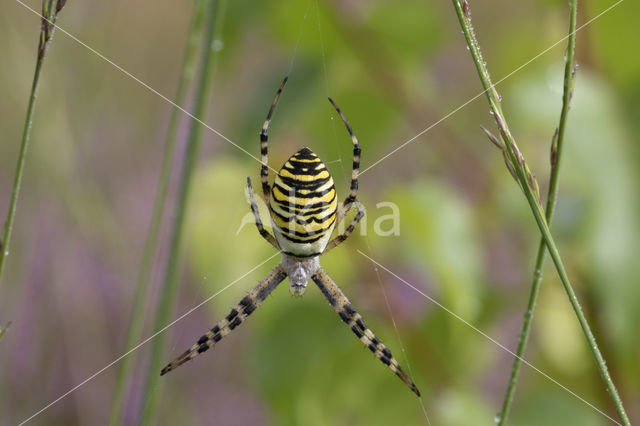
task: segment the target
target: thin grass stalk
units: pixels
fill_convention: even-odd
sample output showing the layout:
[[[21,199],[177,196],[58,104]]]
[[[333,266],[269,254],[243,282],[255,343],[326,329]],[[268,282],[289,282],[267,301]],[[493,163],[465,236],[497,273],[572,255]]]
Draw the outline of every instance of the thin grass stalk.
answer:
[[[471,21],[471,16],[469,4],[466,0],[452,0],[459,21],[468,47],[471,54],[493,114],[501,134],[508,160],[515,170],[517,180],[525,195],[562,283],[566,293],[577,317],[600,374],[604,381],[619,416],[624,425],[631,425],[617,390],[611,378],[602,355],[568,277],[557,247],[548,227],[541,204],[536,193],[537,182],[529,170],[513,136],[510,131],[500,104],[500,97],[495,89],[491,80],[480,50]]]
[[[10,320],[9,322],[8,322],[2,326],[0,326],[0,342],[4,336],[6,332],[12,324]]]
[[[550,224],[554,213],[558,192],[559,172],[563,150],[566,124],[574,87],[576,70],[575,55],[575,35],[577,16],[577,0],[569,0],[569,27],[568,42],[565,61],[563,96],[559,124],[552,139],[550,161],[551,165],[550,174],[550,180],[545,211],[545,220]],[[542,269],[545,261],[546,249],[545,239],[541,238],[539,243],[530,293],[522,327],[519,336],[518,344],[501,410],[497,418],[499,426],[503,426],[507,420],[512,403],[519,372],[531,329],[532,320],[542,280]]]
[[[203,127],[199,122],[193,120],[190,127],[182,171],[179,184],[179,197],[171,229],[171,238],[169,250],[169,255],[164,276],[164,281],[153,325],[153,330],[158,330],[162,328],[168,323],[175,301],[177,293],[177,278],[180,262],[180,256],[182,245],[182,236],[192,178],[200,149]],[[220,35],[226,1],[209,0],[207,6],[205,38],[202,45],[200,66],[196,88],[197,97],[194,116],[201,120],[205,120],[207,115],[217,57],[212,46],[216,35]],[[151,354],[145,385],[143,389],[143,396],[146,400],[143,409],[140,424],[144,426],[154,423],[160,395],[158,384],[159,376],[162,364],[166,355],[164,348],[165,334],[161,333],[152,341]]]
[[[151,269],[158,242],[160,227],[164,214],[164,209],[171,172],[174,163],[175,145],[181,113],[180,109],[174,108],[171,115],[167,133],[161,168],[151,219],[147,233],[132,308],[130,325],[125,347],[128,350],[141,340],[144,322],[146,316],[148,301],[148,291]],[[176,105],[183,105],[193,80],[198,47],[201,40],[205,8],[205,0],[196,0],[194,6],[190,32],[187,40],[181,73],[175,99]],[[109,426],[115,426],[121,423],[121,418],[129,375],[133,359],[130,355],[123,360],[119,370],[115,388]]]
[[[19,197],[26,158],[30,140],[35,106],[40,84],[41,74],[45,56],[53,39],[55,31],[55,22],[58,14],[65,4],[67,0],[43,0],[41,20],[41,27],[37,53],[37,58],[27,110],[23,131],[18,159],[14,179],[13,188],[6,220],[0,242],[0,279],[1,281],[7,256],[9,255],[11,237],[17,209],[17,202]]]

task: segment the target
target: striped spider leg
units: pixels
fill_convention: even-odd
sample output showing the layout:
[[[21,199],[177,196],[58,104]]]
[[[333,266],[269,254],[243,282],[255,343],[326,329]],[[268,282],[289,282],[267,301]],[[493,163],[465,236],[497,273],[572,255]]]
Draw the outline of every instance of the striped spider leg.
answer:
[[[260,134],[262,163],[260,171],[263,193],[268,206],[274,235],[264,229],[255,200],[251,180],[247,178],[249,200],[257,228],[261,236],[282,253],[282,259],[279,265],[241,300],[227,315],[185,352],[161,370],[161,376],[176,368],[212,347],[244,321],[287,276],[290,282],[290,290],[293,295],[301,296],[305,292],[309,279],[313,280],[343,321],[348,324],[357,337],[415,393],[420,394],[414,383],[400,366],[389,350],[366,326],[362,318],[339,288],[320,266],[319,257],[348,238],[364,215],[364,211],[357,198],[360,146],[347,120],[333,100],[329,99],[341,117],[351,137],[354,147],[353,165],[350,192],[338,210],[337,196],[333,179],[325,165],[311,149],[304,147],[289,157],[276,175],[272,186],[268,181],[267,151],[268,127],[277,102],[287,79],[285,77],[270,108]],[[333,230],[354,205],[359,211],[346,230],[330,241]]]
[[[201,336],[199,340],[177,358],[162,369],[160,374],[161,376],[171,371],[206,351],[213,346],[238,326],[243,323],[246,318],[259,307],[269,294],[287,277],[281,265],[279,265],[243,298],[230,312],[226,317],[219,322],[205,334]]]
[[[363,319],[337,285],[322,268],[318,268],[316,274],[311,277],[336,312],[340,317],[351,329],[361,341],[366,346],[371,350],[378,359],[386,365],[419,397],[421,395],[415,384],[393,356],[390,351],[373,333],[365,324]]]
[[[336,223],[339,224],[344,218],[353,205],[359,210],[351,223],[344,232],[335,237],[332,241],[329,242],[323,253],[325,253],[338,245],[347,239],[364,216],[365,212],[362,206],[357,200],[358,180],[361,149],[357,139],[348,121],[342,111],[330,97],[329,102],[332,104],[342,119],[349,134],[352,140],[353,146],[353,159],[351,181],[349,194],[345,199],[339,212]]]
[[[267,115],[260,133],[261,153],[261,180],[263,191],[263,195],[267,204],[269,206],[271,190],[268,180],[269,173],[268,168],[268,128],[277,103],[284,87],[288,80],[288,76],[286,76],[280,86],[275,96]]]

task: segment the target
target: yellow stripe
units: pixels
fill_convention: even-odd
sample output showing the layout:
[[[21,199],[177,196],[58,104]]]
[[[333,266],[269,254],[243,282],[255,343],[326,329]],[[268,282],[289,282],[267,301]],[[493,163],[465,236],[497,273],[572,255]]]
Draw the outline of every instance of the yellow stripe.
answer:
[[[312,174],[299,174],[295,175],[288,171],[288,170],[284,168],[280,170],[279,175],[287,178],[294,179],[300,181],[307,182],[311,182],[316,180],[328,178],[330,176],[328,171],[324,170],[316,174],[310,175]]]
[[[282,193],[282,191],[276,186],[274,186],[273,191],[274,198],[276,201],[286,205],[288,204],[307,205],[323,202],[329,203],[334,197],[335,190],[328,191],[325,195],[318,197],[308,198],[304,198],[292,197],[287,194]],[[328,208],[332,208],[332,206],[337,204],[335,199]]]

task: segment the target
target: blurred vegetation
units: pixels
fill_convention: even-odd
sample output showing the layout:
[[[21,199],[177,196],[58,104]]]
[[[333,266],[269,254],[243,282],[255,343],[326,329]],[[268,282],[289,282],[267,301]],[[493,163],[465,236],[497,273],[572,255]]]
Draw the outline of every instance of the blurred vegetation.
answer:
[[[129,316],[172,107],[59,31],[47,58],[10,253],[0,291],[0,324],[13,323],[0,343],[0,424],[17,424],[125,352]],[[323,265],[402,364],[410,367],[432,425],[491,425],[502,399],[513,357],[356,252],[366,254],[513,351],[522,319],[539,235],[525,201],[479,126],[493,123],[481,97],[362,175],[359,194],[369,216],[365,226],[342,246],[321,259]],[[327,164],[343,196],[349,187],[351,142],[325,97],[332,96],[345,112],[361,142],[363,170],[481,91],[451,6],[448,2],[335,1],[258,3],[239,0],[228,4],[207,123],[254,155],[259,155],[258,132],[281,77],[291,75],[270,130],[270,164],[276,170],[295,149],[308,144]],[[577,34],[578,77],[568,125],[559,199],[552,229],[631,420],[640,418],[639,264],[636,260],[640,238],[639,213],[640,56],[634,54],[640,5],[627,0]],[[312,284],[302,300],[290,297],[286,281],[249,320],[213,350],[161,380],[160,424],[219,424],[324,425],[427,424],[420,402],[357,341]],[[192,188],[176,318],[273,254],[251,224],[240,228],[248,209],[245,195],[246,175],[258,180],[259,163],[207,130]],[[152,5],[118,1],[67,5],[57,24],[170,98],[176,90],[193,5],[159,0]],[[547,264],[527,360],[605,412],[614,413],[553,267]],[[473,4],[475,30],[496,81],[566,35],[567,2],[559,0],[491,1]],[[0,13],[0,131],[0,215],[7,210],[35,58],[40,20],[17,2],[8,2]],[[504,110],[530,166],[546,192],[549,148],[561,106],[563,43],[500,84]],[[607,419],[525,365],[515,397],[512,425],[605,425]],[[108,421],[118,366],[110,368],[40,415],[39,424],[103,424]],[[166,361],[188,347],[277,263],[275,258],[172,327],[167,333]],[[140,392],[151,345],[136,350],[125,423],[132,424],[146,398]],[[390,210],[375,205],[389,200],[399,206],[400,236],[376,236],[373,224]],[[614,2],[592,0],[579,3],[579,26]],[[167,251],[165,231],[154,271],[150,303],[155,303]],[[189,121],[182,121],[177,148],[182,152]],[[145,336],[154,334],[148,314]],[[173,184],[168,207],[177,201]]]

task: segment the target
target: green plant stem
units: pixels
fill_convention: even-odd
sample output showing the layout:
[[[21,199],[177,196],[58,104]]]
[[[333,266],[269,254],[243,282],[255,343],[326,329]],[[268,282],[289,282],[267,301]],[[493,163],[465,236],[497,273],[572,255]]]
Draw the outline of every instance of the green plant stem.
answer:
[[[595,361],[620,418],[624,425],[631,425],[617,390],[610,376],[605,362],[572,287],[561,258],[544,216],[544,212],[532,188],[536,184],[534,179],[526,167],[525,162],[509,129],[500,104],[500,98],[494,87],[479,48],[471,21],[470,9],[467,1],[452,0],[459,21],[464,35],[493,114],[505,144],[509,160],[515,168],[517,179],[526,197],[543,238],[571,304],[577,317]]]
[[[5,324],[6,325],[0,326],[0,339],[1,341],[6,332],[9,328],[11,325],[11,321],[10,321]]]
[[[568,113],[572,96],[575,79],[575,35],[577,15],[577,0],[569,0],[569,31],[564,73],[564,82],[561,113],[558,127],[553,139],[551,149],[551,161],[550,180],[545,211],[545,219],[550,225],[553,215],[557,198],[560,167],[564,144],[564,138]],[[546,251],[545,239],[541,238],[538,247],[533,277],[528,303],[519,337],[518,344],[502,406],[498,419],[498,425],[503,426],[508,418],[523,357],[530,333],[533,315],[542,279],[542,270],[544,263]]]
[[[141,340],[145,315],[147,311],[148,291],[151,268],[159,236],[160,227],[164,213],[164,209],[172,167],[174,163],[175,145],[181,110],[174,108],[170,118],[160,174],[150,222],[144,247],[131,314],[131,319],[125,347],[128,350]],[[176,104],[183,105],[193,79],[197,49],[202,35],[203,22],[205,9],[205,0],[196,0],[194,6],[191,27],[186,46],[180,78],[175,99]],[[126,394],[125,390],[132,363],[134,357],[125,357],[119,370],[114,393],[109,425],[114,426],[121,424],[121,417],[124,400]]]
[[[192,178],[198,156],[202,135],[203,127],[198,121],[192,120],[190,127],[185,156],[179,183],[179,197],[171,229],[171,238],[168,259],[164,276],[164,282],[161,290],[159,303],[153,323],[153,330],[160,330],[167,324],[176,298],[177,290],[177,278],[182,242],[182,236]],[[202,44],[202,53],[196,91],[197,96],[194,116],[201,120],[206,119],[211,91],[217,56],[212,50],[212,43],[216,34],[220,34],[226,1],[209,0],[207,4],[206,25],[205,37]],[[146,425],[153,424],[157,409],[160,393],[157,385],[162,364],[166,355],[164,351],[165,333],[160,333],[153,341],[151,349],[151,356],[145,385],[143,389],[143,398],[147,399],[143,410],[140,425]]]
[[[26,157],[29,145],[36,101],[39,89],[41,74],[45,56],[53,39],[55,31],[55,22],[58,13],[64,5],[64,1],[44,0],[42,11],[42,22],[39,40],[37,58],[23,131],[20,149],[14,179],[13,188],[6,220],[0,242],[0,281],[3,274],[7,256],[9,255],[11,237],[16,214],[18,197],[20,192]]]

